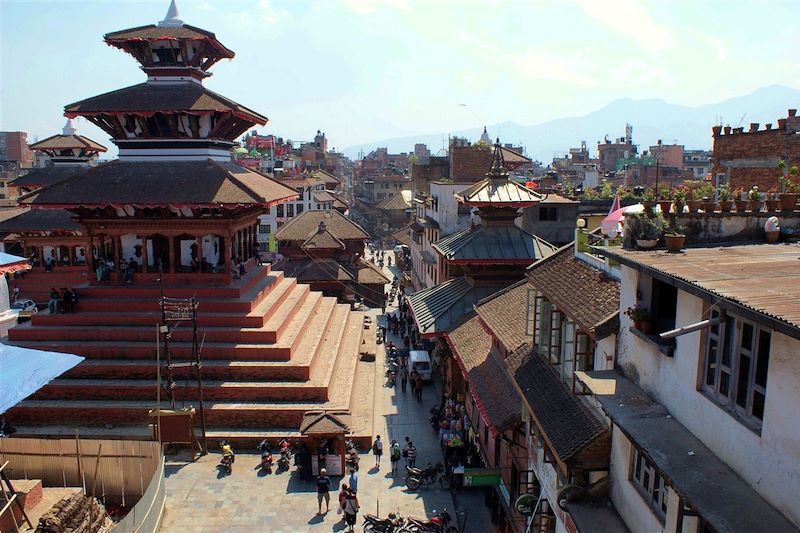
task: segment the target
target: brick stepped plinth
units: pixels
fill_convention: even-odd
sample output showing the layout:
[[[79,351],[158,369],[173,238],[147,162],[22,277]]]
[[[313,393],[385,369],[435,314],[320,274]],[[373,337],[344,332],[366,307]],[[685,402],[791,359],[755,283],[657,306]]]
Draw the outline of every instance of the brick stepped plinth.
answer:
[[[19,288],[19,297],[31,299],[39,305],[46,305],[49,300],[50,288],[71,288],[87,284],[88,277],[87,266],[72,266],[68,267],[56,267],[50,272],[45,272],[40,266],[28,271],[22,276],[9,281],[10,291],[15,287]]]
[[[356,374],[363,316],[346,306],[268,268],[259,268],[227,287],[192,286],[166,287],[165,294],[171,297],[195,296],[200,303],[198,311],[198,336],[202,344],[203,386],[209,440],[224,436],[249,446],[257,435],[296,436],[304,411],[316,409],[349,409]],[[86,360],[14,408],[9,415],[22,430],[33,435],[62,434],[67,427],[95,428],[106,437],[148,434],[148,410],[156,406],[156,325],[160,319],[158,286],[85,286],[78,288],[81,299],[76,313],[52,315],[43,313],[9,331],[9,342],[19,346],[84,355]],[[199,395],[194,368],[176,368],[176,405],[196,405]],[[184,324],[171,333],[171,352],[178,361],[191,356],[192,329]],[[168,405],[162,392],[162,406]]]

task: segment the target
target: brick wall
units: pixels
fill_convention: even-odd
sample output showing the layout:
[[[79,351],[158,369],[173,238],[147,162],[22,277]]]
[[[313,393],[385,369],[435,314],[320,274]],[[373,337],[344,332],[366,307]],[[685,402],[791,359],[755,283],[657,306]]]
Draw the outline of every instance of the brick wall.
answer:
[[[483,179],[491,166],[492,156],[491,147],[477,145],[473,146],[451,146],[451,177],[454,181],[461,182],[476,182]]]
[[[777,186],[780,172],[776,167],[778,159],[785,159],[787,168],[795,164],[800,164],[800,138],[797,134],[800,130],[800,117],[795,116],[795,110],[789,110],[788,116],[778,120],[776,128],[771,123],[764,126],[753,122],[746,131],[745,128],[715,127],[712,130],[714,141],[712,156],[713,165],[711,174],[730,173],[730,183],[733,188],[741,187],[747,189],[755,185],[764,191]]]

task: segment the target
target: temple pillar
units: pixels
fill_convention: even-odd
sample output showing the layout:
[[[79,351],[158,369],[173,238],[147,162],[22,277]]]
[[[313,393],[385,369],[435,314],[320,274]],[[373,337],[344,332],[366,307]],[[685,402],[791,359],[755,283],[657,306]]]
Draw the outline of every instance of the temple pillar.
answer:
[[[166,272],[177,272],[175,262],[175,239],[173,235],[168,238],[169,247],[168,245],[168,255],[169,267]]]
[[[145,236],[141,238],[142,244],[142,273],[148,273],[148,263],[149,261],[147,247],[147,236]]]
[[[198,268],[198,273],[203,273],[203,267],[202,269],[203,261],[202,263],[203,255],[203,235],[199,236],[195,236],[197,255],[196,260]]]
[[[75,250],[75,246],[70,245],[67,249],[68,251],[68,256],[69,266],[71,266],[74,264]]]
[[[95,273],[94,247],[94,237],[90,232],[89,237],[88,246],[86,256],[86,260],[87,270],[89,275],[89,279],[92,279],[92,277]]]
[[[115,273],[118,281],[123,281],[121,274],[121,237],[117,235],[118,236],[112,236],[112,243],[114,247],[114,251]]]

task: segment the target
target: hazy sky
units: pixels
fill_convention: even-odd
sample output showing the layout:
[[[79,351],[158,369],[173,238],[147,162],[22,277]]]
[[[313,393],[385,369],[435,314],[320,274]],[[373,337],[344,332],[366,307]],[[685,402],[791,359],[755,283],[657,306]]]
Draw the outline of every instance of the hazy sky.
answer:
[[[527,0],[523,1],[373,0],[177,0],[184,22],[215,32],[221,42],[237,53],[234,60],[217,63],[205,85],[271,118],[265,130],[296,140],[310,140],[318,128],[326,132],[331,147],[343,148],[358,143],[417,133],[441,133],[509,120],[526,126],[554,118],[584,114],[620,97],[657,98],[689,106],[710,103],[775,83],[800,87],[800,36],[794,23],[798,2],[760,1]],[[0,1],[0,130],[28,130],[30,139],[48,137],[64,126],[63,107],[68,103],[144,81],[144,76],[131,56],[103,44],[103,33],[157,22],[163,18],[169,1]],[[106,134],[81,119],[78,131],[110,146]]]

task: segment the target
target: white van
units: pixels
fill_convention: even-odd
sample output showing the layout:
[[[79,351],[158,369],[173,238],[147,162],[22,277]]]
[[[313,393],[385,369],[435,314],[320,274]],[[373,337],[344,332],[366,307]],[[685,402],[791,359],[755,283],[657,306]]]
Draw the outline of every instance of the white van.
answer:
[[[430,381],[432,378],[432,374],[431,359],[427,351],[421,350],[411,350],[409,353],[409,372],[415,370],[419,374],[423,381]]]

